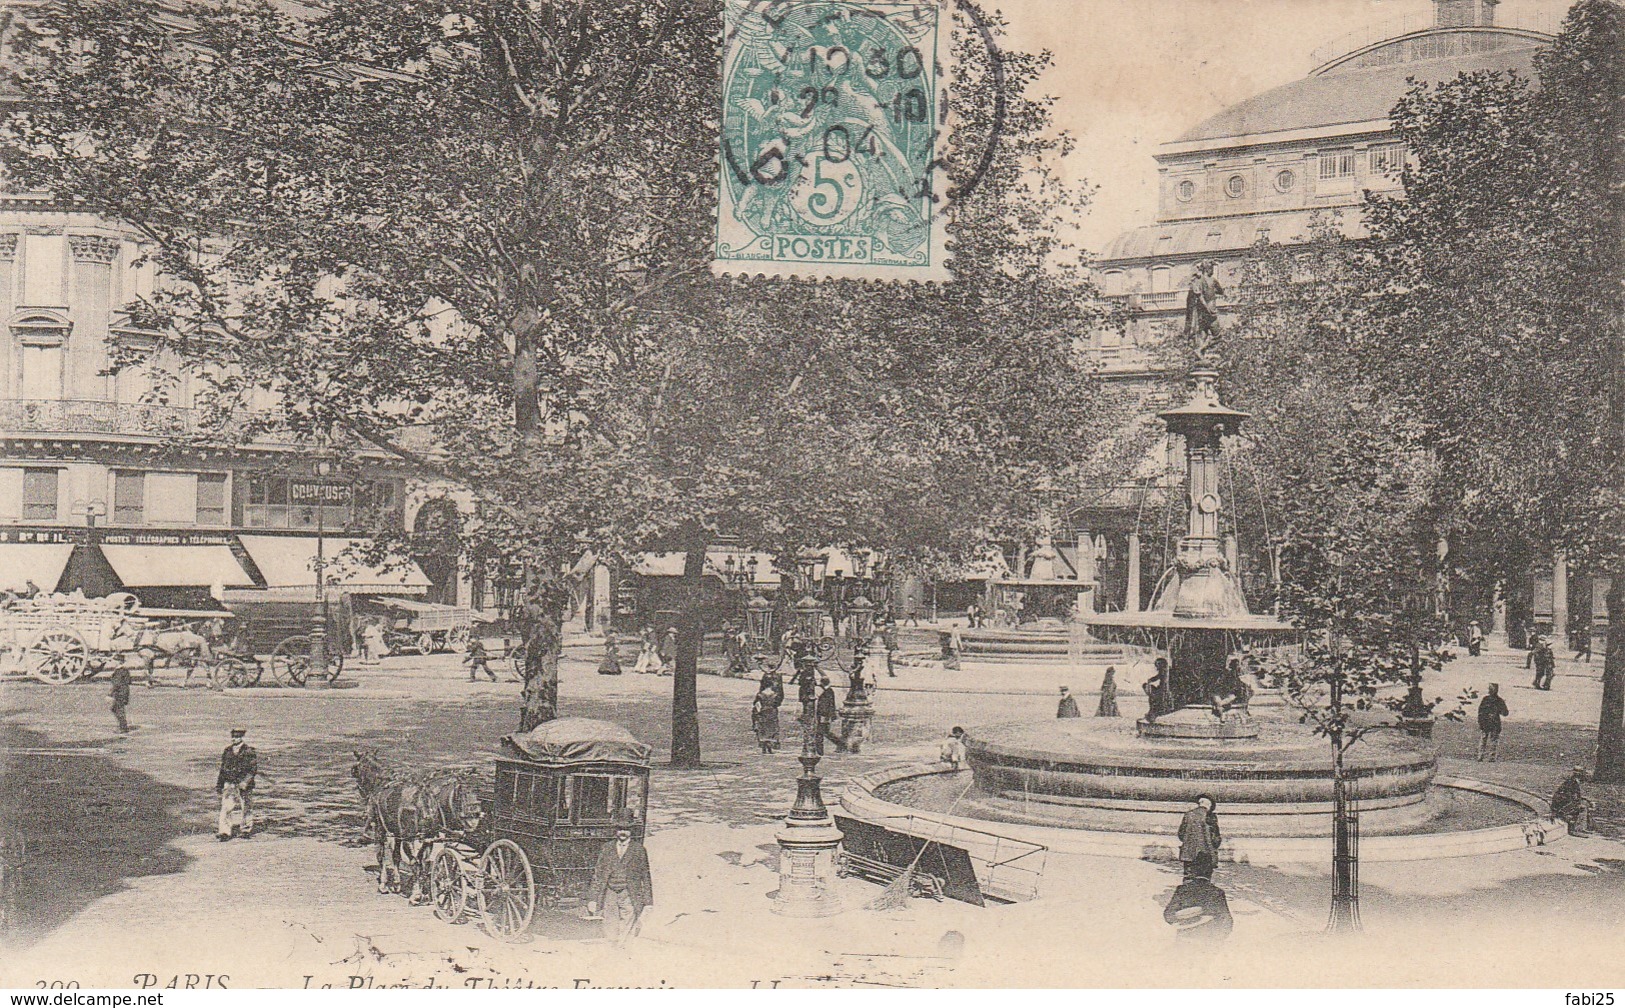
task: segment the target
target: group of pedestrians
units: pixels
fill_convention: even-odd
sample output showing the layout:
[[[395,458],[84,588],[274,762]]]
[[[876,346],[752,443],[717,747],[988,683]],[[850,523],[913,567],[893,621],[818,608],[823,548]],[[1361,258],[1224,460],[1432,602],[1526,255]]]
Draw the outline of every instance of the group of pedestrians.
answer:
[[[1115,679],[1116,669],[1109,665],[1105,672],[1101,686],[1095,717],[1121,717],[1117,701],[1117,687]],[[1059,688],[1060,694],[1056,714],[1057,719],[1079,718],[1082,714],[1076,699],[1071,693],[1069,687],[1064,685]]]
[[[644,626],[640,632],[640,651],[633,668],[633,672],[668,675],[673,674],[675,670],[678,632],[676,626],[671,626],[658,635],[652,626]]]

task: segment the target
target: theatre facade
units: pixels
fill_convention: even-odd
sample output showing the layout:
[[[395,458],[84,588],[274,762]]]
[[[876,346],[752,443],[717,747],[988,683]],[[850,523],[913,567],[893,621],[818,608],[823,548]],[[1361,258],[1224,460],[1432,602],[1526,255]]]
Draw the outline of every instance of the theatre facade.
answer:
[[[1094,333],[1093,350],[1107,378],[1142,386],[1154,402],[1178,377],[1159,369],[1156,346],[1183,329],[1187,291],[1197,266],[1209,261],[1227,291],[1240,284],[1245,259],[1261,245],[1287,248],[1310,240],[1312,227],[1321,222],[1351,238],[1363,237],[1360,208],[1366,192],[1397,194],[1406,151],[1393,133],[1389,112],[1415,81],[1438,82],[1472,71],[1508,71],[1533,78],[1535,56],[1553,41],[1562,19],[1561,3],[1535,11],[1525,3],[1514,16],[1501,17],[1498,0],[1434,0],[1431,10],[1415,17],[1375,24],[1330,42],[1309,56],[1307,75],[1238,103],[1194,125],[1157,151],[1158,195],[1157,219],[1119,235],[1095,264],[1095,278],[1103,294],[1126,310],[1127,325]],[[1528,625],[1546,625],[1560,636],[1601,626],[1607,580],[1571,570],[1559,555],[1505,586],[1495,599],[1457,599],[1456,612],[1479,614],[1519,642]],[[1109,536],[1098,565],[1103,572],[1139,563],[1141,539],[1147,538],[1143,485],[1101,494],[1139,511],[1135,536]],[[1266,588],[1268,559],[1242,551],[1242,575]],[[1099,597],[1110,608],[1118,596],[1129,609],[1139,602],[1107,584]],[[1160,479],[1177,480],[1178,464],[1171,453]],[[1121,591],[1147,584],[1144,578],[1120,577]],[[1220,298],[1221,324],[1233,323],[1227,298]],[[1109,509],[1103,507],[1093,529],[1109,526]]]

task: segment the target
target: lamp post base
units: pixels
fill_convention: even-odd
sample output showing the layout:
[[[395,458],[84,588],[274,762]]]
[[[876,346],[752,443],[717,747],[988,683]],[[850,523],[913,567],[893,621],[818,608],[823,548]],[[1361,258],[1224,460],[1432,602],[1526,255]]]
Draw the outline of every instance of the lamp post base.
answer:
[[[844,908],[832,887],[835,876],[835,852],[843,836],[822,801],[819,778],[810,772],[817,757],[804,756],[802,760],[806,771],[798,780],[797,801],[776,836],[780,849],[779,866],[780,886],[771,896],[774,913],[794,917],[825,917],[841,912]]]
[[[821,823],[786,820],[785,825],[776,835],[780,850],[779,864],[780,886],[771,896],[773,912],[783,916],[809,918],[832,916],[845,909],[832,887],[835,876],[835,853],[842,836],[830,818]]]

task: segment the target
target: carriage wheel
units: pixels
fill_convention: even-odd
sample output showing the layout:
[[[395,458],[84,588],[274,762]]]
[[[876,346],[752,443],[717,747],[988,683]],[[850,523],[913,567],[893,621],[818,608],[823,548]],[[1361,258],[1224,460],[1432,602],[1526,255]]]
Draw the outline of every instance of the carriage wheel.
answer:
[[[467,915],[471,898],[469,881],[465,874],[462,860],[455,851],[448,847],[441,847],[431,865],[429,887],[436,917],[450,923],[461,923]]]
[[[70,627],[56,627],[42,633],[29,645],[25,653],[25,663],[30,675],[42,682],[53,684],[65,684],[78,679],[86,670],[89,658],[89,650],[82,636]]]
[[[431,632],[422,632],[417,637],[416,646],[420,653],[425,656],[433,654],[437,650],[435,634]]]
[[[447,648],[455,653],[463,653],[467,648],[470,637],[470,629],[465,627],[460,627],[447,632]]]
[[[509,839],[498,839],[487,848],[480,860],[477,908],[481,918],[481,924],[488,934],[505,941],[518,941],[528,928],[535,908],[536,896],[534,880],[529,860],[521,848]]]
[[[235,688],[245,688],[257,685],[263,670],[257,661],[251,662],[235,658],[226,660],[226,685]]]
[[[303,686],[310,667],[311,638],[305,635],[296,635],[284,639],[274,647],[271,657],[271,672],[274,680],[280,685]]]

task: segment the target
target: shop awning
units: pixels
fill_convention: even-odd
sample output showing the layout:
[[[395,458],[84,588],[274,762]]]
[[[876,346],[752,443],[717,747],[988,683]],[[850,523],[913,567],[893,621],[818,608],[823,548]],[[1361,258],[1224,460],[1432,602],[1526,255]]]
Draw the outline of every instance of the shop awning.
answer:
[[[327,586],[350,591],[404,592],[421,594],[432,584],[415,562],[409,561],[387,567],[371,565],[360,559],[358,553],[370,545],[369,539],[326,537],[321,543]],[[257,535],[242,534],[239,539],[271,588],[314,586],[318,540],[314,537]]]
[[[0,545],[0,590],[22,593],[27,589],[27,582],[32,581],[42,592],[49,593],[55,591],[74,548],[71,544],[8,543]]]
[[[138,614],[150,617],[196,619],[232,618],[236,615],[211,596],[207,588],[192,586],[166,587],[140,587],[129,589],[139,600]]]
[[[251,586],[254,582],[233,555],[230,548],[224,545],[124,545],[104,544],[99,548],[125,586],[159,586],[236,587]]]

